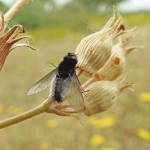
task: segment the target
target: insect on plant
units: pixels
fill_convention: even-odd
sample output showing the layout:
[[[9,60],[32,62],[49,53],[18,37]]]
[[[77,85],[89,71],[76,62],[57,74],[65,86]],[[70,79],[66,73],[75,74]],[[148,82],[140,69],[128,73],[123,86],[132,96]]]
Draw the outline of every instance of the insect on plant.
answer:
[[[57,68],[56,68],[45,76],[31,87],[28,92],[27,95],[30,95],[35,94],[44,90],[48,87],[50,87],[50,93],[49,97],[52,97],[54,101],[55,102],[60,103],[64,101],[65,100],[67,100],[72,107],[76,112],[82,112],[84,108],[84,104],[83,99],[82,92],[80,88],[80,83],[76,75],[76,72],[75,72],[77,61],[78,63],[77,56],[73,53],[67,53],[69,54],[65,56],[63,60],[58,66]]]

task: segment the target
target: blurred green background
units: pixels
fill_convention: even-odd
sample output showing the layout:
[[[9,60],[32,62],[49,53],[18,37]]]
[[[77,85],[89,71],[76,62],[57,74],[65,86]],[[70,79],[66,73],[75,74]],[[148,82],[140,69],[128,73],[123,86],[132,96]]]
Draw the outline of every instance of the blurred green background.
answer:
[[[38,0],[34,1],[28,1],[19,11],[9,23],[8,29],[19,23],[24,26],[26,31],[25,35],[29,35],[35,39],[35,43],[31,40],[23,41],[28,43],[39,50],[33,51],[28,48],[18,48],[11,52],[7,58],[0,74],[0,93],[1,97],[0,108],[0,120],[3,120],[31,109],[40,104],[49,95],[49,89],[43,92],[32,96],[27,96],[26,94],[29,88],[37,81],[45,75],[52,69],[46,69],[45,62],[49,61],[57,65],[68,52],[74,52],[81,39],[90,34],[101,29],[112,15],[112,6],[116,5],[116,13],[120,13],[125,20],[124,24],[127,30],[137,26],[135,30],[129,33],[123,34],[123,39],[138,33],[138,37],[130,45],[144,45],[144,49],[139,49],[129,54],[127,58],[127,62],[126,71],[132,70],[126,78],[125,82],[131,82],[135,83],[134,91],[126,90],[120,95],[115,105],[105,112],[93,116],[87,117],[82,114],[79,115],[85,126],[81,125],[79,121],[75,119],[67,117],[61,117],[51,114],[42,114],[33,118],[9,127],[0,130],[0,149],[5,150],[149,150],[150,148],[150,62],[150,37],[150,11],[125,12],[117,8],[117,7],[121,0],[112,1],[86,0],[75,0],[69,1],[63,5],[52,0]],[[0,2],[0,10],[4,13],[6,13],[10,6]],[[86,79],[81,75],[80,82],[84,83]]]

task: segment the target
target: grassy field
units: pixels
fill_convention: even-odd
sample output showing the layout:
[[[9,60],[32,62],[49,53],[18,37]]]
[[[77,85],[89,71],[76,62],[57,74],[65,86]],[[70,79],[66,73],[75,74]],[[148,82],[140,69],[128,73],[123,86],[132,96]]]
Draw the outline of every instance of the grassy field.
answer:
[[[126,78],[125,82],[131,82],[135,83],[134,91],[126,90],[120,95],[115,105],[105,112],[93,116],[87,117],[82,114],[79,115],[84,125],[83,127],[77,119],[66,117],[62,117],[51,114],[44,113],[31,119],[6,128],[1,130],[0,131],[0,149],[3,150],[149,150],[150,148],[150,57],[150,29],[149,31],[150,23],[145,22],[145,23],[139,25],[133,33],[128,33],[123,36],[124,38],[134,34],[139,33],[139,36],[130,45],[144,45],[145,47],[129,54],[127,58],[127,63],[126,70],[132,70]],[[27,48],[18,48],[11,52],[7,58],[0,75],[0,93],[1,97],[0,108],[0,120],[6,119],[38,106],[49,94],[49,89],[43,92],[32,96],[27,96],[26,94],[31,85],[32,85],[42,77],[47,74],[50,70],[46,69],[45,62],[49,61],[57,65],[68,52],[74,52],[78,44],[82,38],[91,33],[91,31],[87,31],[87,33],[81,32],[75,32],[58,28],[54,29],[40,29],[27,33],[35,38],[35,43],[31,42],[29,44],[39,49],[37,51],[33,51]],[[82,83],[86,80],[83,76],[80,79]],[[132,25],[126,27],[131,30]]]

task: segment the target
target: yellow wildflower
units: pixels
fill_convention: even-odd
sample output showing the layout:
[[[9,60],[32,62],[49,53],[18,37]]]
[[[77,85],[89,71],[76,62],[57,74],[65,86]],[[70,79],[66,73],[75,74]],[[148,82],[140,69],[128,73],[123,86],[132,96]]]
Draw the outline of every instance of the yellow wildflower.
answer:
[[[17,115],[23,113],[24,112],[22,108],[14,106],[9,106],[8,110],[10,114],[11,113]]]
[[[102,144],[105,143],[105,138],[102,136],[98,134],[96,134],[92,136],[90,142],[91,145],[93,146],[97,146]]]
[[[86,122],[87,122],[87,124],[91,125],[95,125],[98,119],[97,117],[91,117],[89,118],[88,118]]]
[[[87,120],[87,124],[92,125],[98,128],[104,128],[112,126],[115,124],[115,120],[113,116],[107,116],[101,119],[95,118],[97,117],[92,117]]]
[[[104,128],[112,126],[115,124],[115,120],[113,116],[107,116],[107,117],[100,119],[95,122],[95,127],[100,128]]]
[[[50,128],[54,128],[58,126],[58,121],[54,119],[53,119],[46,121],[46,126]]]
[[[17,115],[20,114],[24,112],[22,108],[16,107],[15,110],[15,112],[13,112]]]
[[[0,112],[1,114],[4,110],[4,107],[2,106],[0,106]]]
[[[150,103],[150,92],[144,92],[139,95],[139,99],[142,101],[147,101],[148,102],[149,101]]]
[[[137,135],[141,138],[145,140],[149,140],[150,142],[150,132],[142,128],[139,128],[137,131]]]
[[[40,150],[49,150],[49,145],[46,143],[44,143],[40,145]]]
[[[57,149],[53,149],[56,150],[65,150],[60,148],[59,148]]]
[[[103,148],[100,150],[116,150],[113,148]]]
[[[13,111],[15,108],[15,106],[9,106],[8,108],[8,112],[11,113],[15,112]]]

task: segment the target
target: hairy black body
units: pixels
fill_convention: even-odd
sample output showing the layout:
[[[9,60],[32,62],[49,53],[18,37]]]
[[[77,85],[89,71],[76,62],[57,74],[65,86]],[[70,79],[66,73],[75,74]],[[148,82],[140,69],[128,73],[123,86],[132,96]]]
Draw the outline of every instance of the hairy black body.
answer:
[[[68,74],[72,74],[75,73],[75,68],[77,63],[77,59],[75,54],[69,53],[67,53],[69,54],[65,56],[63,61],[59,64],[58,69],[58,77],[65,79],[66,78],[70,75]]]
[[[83,111],[84,107],[82,92],[80,89],[80,83],[76,75],[75,68],[76,70],[77,59],[76,55],[72,53],[67,53],[69,54],[65,56],[63,60],[58,66],[58,67],[49,73],[36,83],[30,88],[27,94],[28,95],[30,95],[35,94],[44,90],[48,87],[50,87],[50,93],[49,97],[52,97],[54,101],[60,103],[64,100],[67,100],[74,109],[78,112]]]
[[[62,94],[64,83],[62,82],[66,80],[64,79],[70,78],[75,72],[75,68],[77,63],[77,59],[75,54],[69,53],[68,54],[68,55],[64,57],[64,60],[59,64],[58,69],[58,73],[56,77],[56,80],[55,93],[53,97],[57,102],[61,102],[63,99],[61,95],[62,95]]]

